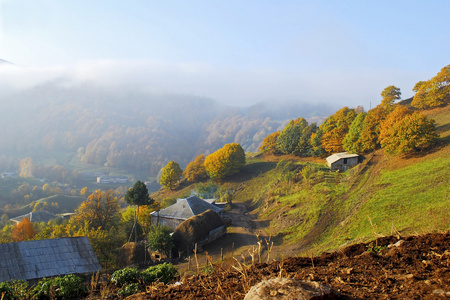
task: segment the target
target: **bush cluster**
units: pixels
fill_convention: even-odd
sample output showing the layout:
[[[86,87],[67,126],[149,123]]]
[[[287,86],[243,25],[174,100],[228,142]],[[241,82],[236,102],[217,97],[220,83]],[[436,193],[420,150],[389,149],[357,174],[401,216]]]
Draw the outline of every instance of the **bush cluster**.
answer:
[[[78,299],[82,297],[87,293],[88,289],[83,283],[83,279],[72,274],[62,277],[44,278],[37,283],[37,285],[30,290],[30,295],[32,299]]]
[[[111,282],[117,286],[120,286],[121,288],[118,292],[119,295],[124,296],[128,296],[136,293],[144,289],[146,284],[147,285],[157,281],[160,282],[167,283],[174,279],[177,273],[176,268],[171,264],[167,263],[163,263],[155,266],[152,266],[141,272],[136,268],[132,268],[128,267],[114,272],[111,277]]]

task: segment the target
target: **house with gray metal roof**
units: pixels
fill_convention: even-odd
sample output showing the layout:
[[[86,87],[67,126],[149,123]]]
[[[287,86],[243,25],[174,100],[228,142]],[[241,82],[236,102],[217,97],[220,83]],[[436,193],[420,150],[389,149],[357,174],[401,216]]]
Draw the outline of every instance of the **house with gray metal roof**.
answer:
[[[350,154],[346,152],[342,152],[340,153],[336,153],[326,158],[327,164],[330,168],[330,170],[334,171],[337,170],[341,171],[345,171],[348,169],[353,167],[359,163],[359,155],[357,154]]]
[[[28,241],[12,243],[0,244],[0,282],[15,280],[27,280],[39,279],[44,277],[61,276],[71,274],[79,274],[94,273],[100,271],[101,267],[90,243],[88,237],[72,237],[68,238],[64,238]]]
[[[59,218],[60,217],[56,215],[45,211],[38,211],[36,212],[31,212],[27,214],[12,218],[10,220],[15,222],[18,223],[22,221],[23,219],[27,218],[32,222],[47,222],[53,219]]]
[[[223,212],[223,208],[217,206],[195,196],[191,196],[184,199],[177,199],[177,203],[170,206],[159,211],[151,212],[152,223],[156,225],[166,225],[170,227],[174,230],[180,224],[184,221],[192,217],[203,213],[210,209],[211,210],[222,216]]]

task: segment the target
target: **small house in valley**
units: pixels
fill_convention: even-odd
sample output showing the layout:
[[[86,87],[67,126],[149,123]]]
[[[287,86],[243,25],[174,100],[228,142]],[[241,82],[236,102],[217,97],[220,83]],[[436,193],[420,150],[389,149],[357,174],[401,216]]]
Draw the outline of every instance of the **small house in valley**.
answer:
[[[223,209],[217,206],[195,196],[193,196],[183,199],[178,199],[176,203],[170,206],[159,211],[151,212],[152,223],[155,225],[167,225],[174,230],[184,221],[190,218],[203,213],[207,211],[207,210],[211,210],[217,214],[221,217],[223,213]]]
[[[31,222],[36,223],[44,222],[46,223],[54,219],[60,218],[60,217],[54,214],[44,211],[36,211],[38,212],[33,212],[13,218],[11,218],[11,221],[18,223],[22,221],[23,219],[28,218]]]
[[[355,166],[359,163],[360,156],[357,154],[350,154],[346,152],[342,152],[340,153],[336,153],[326,158],[327,164],[330,168],[331,171],[346,171],[346,170]]]

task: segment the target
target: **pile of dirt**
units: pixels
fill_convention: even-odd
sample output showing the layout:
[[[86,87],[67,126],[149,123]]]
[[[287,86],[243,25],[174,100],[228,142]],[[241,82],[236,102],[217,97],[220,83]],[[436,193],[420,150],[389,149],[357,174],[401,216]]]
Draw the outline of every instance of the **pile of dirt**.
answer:
[[[249,267],[235,261],[234,268],[224,263],[215,266],[212,274],[204,275],[187,276],[179,279],[179,283],[167,286],[161,285],[147,288],[148,292],[131,296],[126,299],[244,299],[246,292],[254,285],[265,279],[281,277],[315,281],[331,287],[339,292],[340,296],[335,299],[443,299],[450,296],[450,232],[406,237],[386,237],[380,238],[370,243],[353,245],[335,253],[325,253],[318,257],[295,257],[268,264],[259,264]]]

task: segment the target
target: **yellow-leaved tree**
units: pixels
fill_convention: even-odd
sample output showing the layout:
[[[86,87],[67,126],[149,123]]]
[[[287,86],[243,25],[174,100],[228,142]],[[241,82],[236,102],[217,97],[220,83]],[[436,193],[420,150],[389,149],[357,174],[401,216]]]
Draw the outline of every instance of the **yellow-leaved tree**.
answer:
[[[421,109],[425,109],[443,105],[450,103],[450,64],[442,69],[437,75],[429,80],[425,81],[419,81],[413,89],[416,93],[411,104],[413,106]]]
[[[184,178],[188,181],[193,182],[198,182],[200,181],[208,178],[204,164],[205,158],[204,154],[201,154],[196,157],[192,162],[188,163],[184,172],[183,173]]]
[[[262,153],[276,153],[278,152],[277,145],[277,140],[280,133],[279,131],[269,134],[266,138],[264,138],[260,147],[259,148]]]
[[[379,138],[380,140],[381,147],[385,149],[386,153],[393,155],[400,155],[409,154],[415,151],[418,151],[431,145],[439,136],[436,134],[435,121],[430,119],[418,112],[411,113],[406,107],[398,106],[386,119],[382,124]]]
[[[117,197],[112,189],[103,192],[103,191],[99,189],[92,194],[76,209],[75,213],[72,217],[76,224],[81,227],[87,222],[89,223],[91,227],[95,229],[100,228],[106,230],[108,230],[113,227],[117,226],[120,220],[120,216],[119,211],[120,207],[119,202]]]
[[[176,187],[179,183],[180,180],[183,173],[182,169],[178,163],[174,161],[170,161],[161,171],[160,184],[165,187],[164,188],[168,189],[172,189]]]
[[[231,143],[224,146],[224,147],[211,154],[206,157],[205,162],[205,168],[207,173],[210,178],[215,179],[221,179],[230,176],[239,172],[241,168],[245,165],[245,152],[241,146],[237,143]]]

